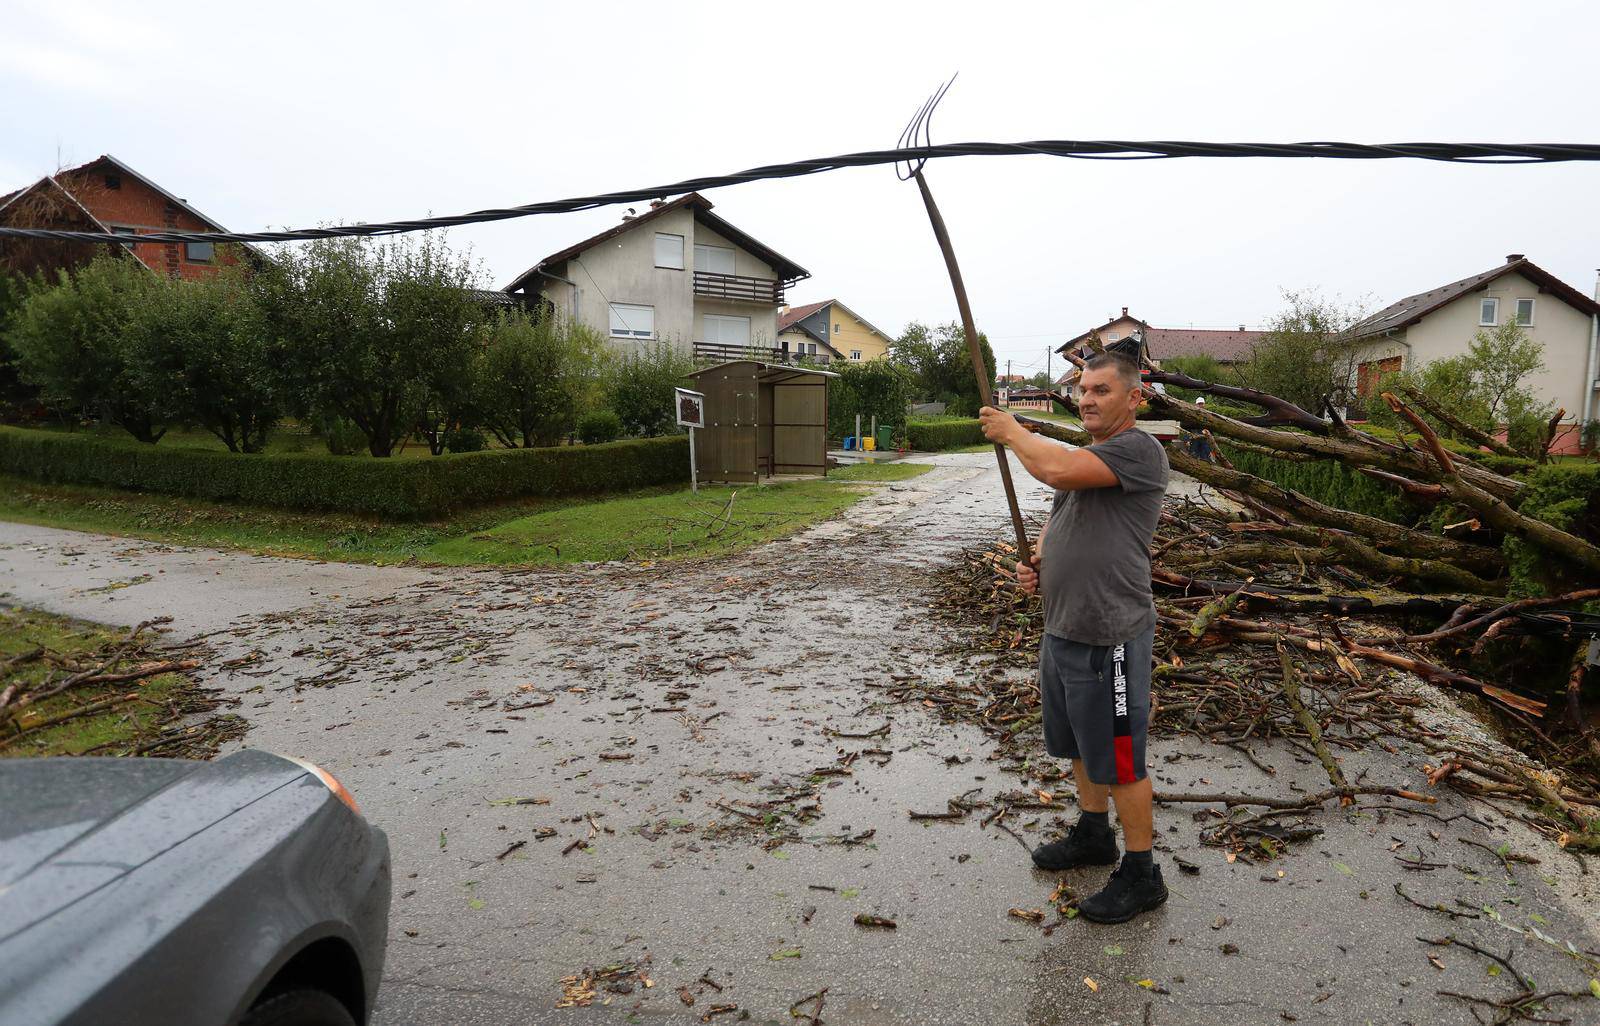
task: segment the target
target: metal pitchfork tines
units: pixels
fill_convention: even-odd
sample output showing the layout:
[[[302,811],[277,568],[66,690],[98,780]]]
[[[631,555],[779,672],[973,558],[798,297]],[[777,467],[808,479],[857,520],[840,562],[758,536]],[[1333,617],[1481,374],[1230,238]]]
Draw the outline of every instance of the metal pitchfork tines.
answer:
[[[924,155],[904,160],[905,170],[901,171],[901,161],[895,164],[897,176],[903,181],[916,180],[950,277],[982,403],[986,406],[992,405],[991,383],[983,361],[981,345],[957,260],[944,222],[923,174],[927,159]],[[954,75],[930,96],[901,134],[896,148],[903,150],[931,147],[931,116],[955,80]],[[1016,496],[1005,446],[997,443],[994,447],[1016,537],[1019,561],[1031,562],[1031,552]]]
[[[958,76],[956,72],[932,94],[902,132],[896,146],[898,150],[931,146],[931,122],[932,114]],[[896,162],[894,166],[897,176],[901,181],[909,181],[921,173],[927,162],[926,156],[903,161],[906,169],[902,170],[902,162]]]

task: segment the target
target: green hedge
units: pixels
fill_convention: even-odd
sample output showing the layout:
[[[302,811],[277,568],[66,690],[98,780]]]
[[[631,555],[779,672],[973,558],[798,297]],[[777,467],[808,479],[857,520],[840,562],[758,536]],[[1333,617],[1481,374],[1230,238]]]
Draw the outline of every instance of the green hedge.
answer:
[[[1302,493],[1324,504],[1406,525],[1416,522],[1419,511],[1407,504],[1396,489],[1357,472],[1336,461],[1330,460],[1299,462],[1272,458],[1258,453],[1239,450],[1223,443],[1223,451],[1237,469]]]
[[[908,420],[906,428],[908,446],[911,450],[930,452],[961,448],[985,442],[978,419],[972,418],[939,417]]]
[[[1561,461],[1539,467],[1523,477],[1529,486],[1518,506],[1519,512],[1542,520],[1596,544],[1600,544],[1600,462],[1587,461]],[[1592,585],[1585,572],[1554,558],[1547,552],[1513,537],[1507,537],[1502,544],[1511,567],[1513,596],[1553,594]],[[1600,608],[1600,604],[1588,603],[1590,610]]]
[[[688,479],[687,438],[679,436],[570,447],[486,451],[412,459],[379,459],[290,454],[246,455],[116,441],[92,436],[0,427],[0,471],[47,482],[94,485],[291,509],[369,514],[396,519],[425,518],[456,509],[516,498],[614,491],[680,482]]]

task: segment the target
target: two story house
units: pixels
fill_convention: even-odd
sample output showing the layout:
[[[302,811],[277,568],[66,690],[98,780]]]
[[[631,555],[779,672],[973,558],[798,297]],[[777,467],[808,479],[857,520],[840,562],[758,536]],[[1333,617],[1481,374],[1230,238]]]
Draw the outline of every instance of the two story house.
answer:
[[[235,260],[233,251],[217,249],[212,243],[143,243],[135,241],[140,235],[168,231],[220,232],[228,230],[182,199],[111,155],[103,155],[84,164],[48,175],[27,186],[0,196],[0,225],[114,233],[129,237],[122,249],[156,272],[183,279],[203,279]],[[27,274],[73,268],[90,260],[108,244],[46,240],[0,239],[0,267]],[[254,260],[257,253],[246,246],[238,251]]]
[[[783,310],[778,318],[779,348],[825,362],[831,359],[861,362],[887,356],[891,338],[835,298]]]
[[[1542,347],[1544,366],[1526,383],[1536,395],[1566,411],[1552,452],[1574,452],[1580,449],[1582,424],[1600,415],[1600,399],[1596,395],[1596,379],[1600,372],[1596,339],[1600,332],[1600,304],[1528,260],[1524,254],[1510,254],[1500,266],[1397,301],[1354,325],[1350,332],[1359,343],[1354,389],[1368,395],[1385,373],[1420,367],[1432,361],[1464,354],[1475,335],[1515,320]]]
[[[504,288],[525,306],[547,308],[606,334],[620,347],[633,349],[657,341],[669,341],[707,362],[752,358],[780,362],[777,320],[787,286],[810,276],[808,271],[712,212],[713,204],[695,192],[668,202],[654,201],[647,212],[635,215],[632,211],[616,226],[542,259]]]

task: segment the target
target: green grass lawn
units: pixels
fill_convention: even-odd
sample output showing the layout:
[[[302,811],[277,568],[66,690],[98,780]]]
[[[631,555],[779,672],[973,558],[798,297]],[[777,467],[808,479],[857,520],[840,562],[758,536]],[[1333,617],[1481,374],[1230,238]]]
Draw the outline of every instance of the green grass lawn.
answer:
[[[702,556],[739,549],[784,536],[843,512],[865,493],[833,482],[818,480],[737,488],[721,486],[642,497],[630,496],[539,512],[506,521],[491,528],[439,542],[429,549],[427,560],[450,565],[533,565],[611,560],[651,561]]]
[[[531,500],[461,512],[435,522],[397,523],[342,514],[308,514],[82,486],[44,484],[0,474],[0,519],[189,545],[236,549],[271,555],[377,564],[494,565],[532,566],[607,560],[650,561],[696,557],[737,550],[789,534],[842,513],[871,490],[853,482],[900,480],[929,470],[926,465],[881,464],[841,477],[738,488],[706,487],[697,494],[685,488],[650,489],[624,495]]]
[[[138,682],[77,688],[24,706],[16,716],[0,713],[0,757],[79,754],[93,750],[107,754],[147,733],[171,717],[167,705],[192,686],[179,674],[163,674]],[[42,647],[54,657],[93,664],[103,659],[122,636],[110,629],[26,609],[0,606],[0,667],[12,658]],[[0,692],[15,684],[19,695],[25,695],[50,677],[61,678],[66,672],[54,662],[36,658],[0,675]],[[39,723],[97,703],[112,703],[102,712],[81,715],[40,729]]]
[[[917,477],[933,469],[932,464],[894,462],[862,463],[843,466],[829,471],[828,476],[829,480],[846,481],[898,481]]]

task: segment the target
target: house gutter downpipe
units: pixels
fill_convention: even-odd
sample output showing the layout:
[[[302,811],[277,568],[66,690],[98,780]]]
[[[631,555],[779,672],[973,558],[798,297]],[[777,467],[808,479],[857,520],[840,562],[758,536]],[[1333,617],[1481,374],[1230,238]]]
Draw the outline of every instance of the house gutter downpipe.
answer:
[[[1594,398],[1597,357],[1600,353],[1600,314],[1591,314],[1591,336],[1588,350],[1584,383],[1583,419],[1579,426],[1581,448],[1582,433],[1588,426],[1594,415]],[[1600,302],[1600,269],[1597,269],[1597,279],[1594,294],[1595,301]]]

